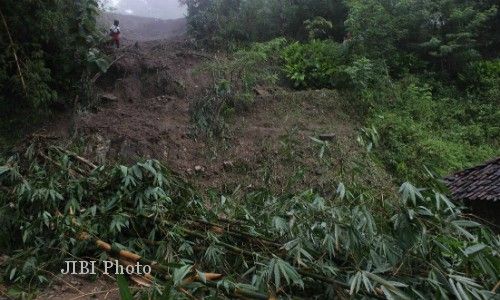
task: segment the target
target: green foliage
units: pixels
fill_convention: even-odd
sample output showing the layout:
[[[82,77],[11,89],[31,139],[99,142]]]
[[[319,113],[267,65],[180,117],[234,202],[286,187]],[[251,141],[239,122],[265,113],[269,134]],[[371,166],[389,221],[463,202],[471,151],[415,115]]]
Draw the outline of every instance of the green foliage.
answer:
[[[368,122],[377,128],[381,136],[381,146],[376,150],[389,168],[399,177],[418,181],[424,166],[443,175],[447,174],[452,170],[460,170],[473,164],[488,160],[492,157],[499,155],[498,148],[499,131],[497,125],[499,118],[497,113],[490,114],[494,110],[491,104],[483,104],[484,108],[488,107],[492,110],[478,111],[481,105],[474,101],[470,101],[467,96],[453,95],[453,99],[439,93],[443,90],[434,90],[428,85],[410,81],[408,82],[398,82],[389,94],[382,94],[377,96],[379,105]],[[390,98],[394,101],[384,103],[384,97]]]
[[[188,24],[191,35],[205,44],[211,46],[223,46],[230,42],[248,42],[265,41],[282,36],[299,39],[307,39],[312,31],[316,31],[323,37],[333,37],[340,41],[344,35],[344,23],[346,8],[343,1],[306,0],[302,1],[254,0],[181,0],[180,2],[187,5],[188,11]],[[308,20],[313,23],[309,23],[312,27],[308,29],[304,24]]]
[[[491,27],[488,26],[498,14],[497,7],[494,1],[455,1],[451,0],[429,1],[391,1],[372,0],[368,1],[348,1],[349,14],[345,24],[352,35],[353,46],[358,53],[373,58],[385,58],[390,65],[393,72],[400,72],[404,70],[420,70],[429,67],[454,76],[464,68],[468,62],[482,58],[480,52],[489,52],[491,48]]]
[[[314,19],[310,19],[305,21],[304,24],[306,29],[308,33],[308,36],[310,40],[319,39],[324,39],[329,37],[329,33],[333,30],[333,25],[331,21],[329,21],[322,17],[315,17]]]
[[[483,103],[495,103],[500,97],[500,59],[492,60],[485,60],[469,63],[466,68],[459,76],[459,83],[469,90],[470,93],[478,94],[482,97],[478,99]]]
[[[400,26],[403,16],[398,14],[391,9],[397,4],[389,1],[370,0],[368,1],[349,1],[348,4],[349,13],[346,22],[347,27],[352,39],[350,42],[354,44],[357,51],[362,55],[370,54],[370,57],[377,58],[389,58],[394,59],[396,54],[396,44],[406,33]]]
[[[65,258],[83,255],[107,259],[97,253],[94,245],[74,238],[82,231],[124,246],[147,258],[172,267],[165,283],[156,282],[149,293],[158,297],[160,292],[175,298],[181,297],[178,286],[200,298],[223,297],[217,290],[232,292],[236,287],[250,291],[302,297],[331,298],[332,293],[340,297],[384,295],[389,298],[428,299],[432,297],[486,299],[493,296],[490,290],[499,280],[499,238],[485,227],[463,216],[460,210],[442,194],[434,190],[418,188],[407,182],[402,185],[398,195],[382,199],[376,198],[365,192],[340,184],[336,195],[325,198],[311,190],[296,194],[273,195],[264,190],[246,193],[238,192],[224,196],[213,194],[207,198],[199,196],[194,190],[156,161],[148,161],[130,166],[102,166],[92,171],[54,148],[48,151],[50,161],[35,153],[45,153],[43,148],[31,147],[25,158],[18,156],[7,161],[0,169],[0,182],[5,192],[0,195],[0,233],[9,242],[0,244],[0,250],[11,257],[1,273],[7,281],[27,282],[32,280],[45,281],[43,270],[57,269]],[[203,272],[195,271],[193,264],[198,269],[212,270],[225,274],[227,278],[209,286]],[[183,281],[192,274],[198,274],[200,281],[186,286]],[[125,283],[120,278],[119,287],[124,295],[129,294]],[[116,229],[110,228],[110,219],[122,224]],[[186,252],[186,244],[197,246]],[[214,226],[224,230],[212,230]]]
[[[123,300],[132,300],[134,299],[131,292],[126,279],[123,275],[119,274],[121,275],[117,275],[117,282],[119,289],[120,295],[120,299]]]
[[[329,40],[323,41],[313,40],[305,44],[296,42],[286,47],[283,52],[284,68],[285,75],[292,81],[295,87],[300,88],[309,88],[336,87],[344,81],[343,65],[346,63],[346,50],[344,46]]]
[[[7,0],[0,3],[0,9],[5,19],[5,23],[0,22],[0,73],[0,113],[2,117],[11,117],[12,113],[27,109],[44,110],[54,101],[78,90],[77,86],[83,73],[88,71],[93,72],[97,71],[99,66],[102,71],[107,63],[101,53],[96,49],[91,49],[99,44],[103,36],[99,31],[96,20],[99,10],[98,2],[94,0],[70,1],[17,1]]]
[[[313,40],[307,43],[294,42],[285,48],[282,55],[285,75],[293,84],[297,88],[327,88],[350,89],[358,93],[363,93],[388,84],[388,75],[387,68],[383,60],[372,60],[365,57],[349,57],[349,47],[346,43],[342,44],[337,43],[330,40]]]

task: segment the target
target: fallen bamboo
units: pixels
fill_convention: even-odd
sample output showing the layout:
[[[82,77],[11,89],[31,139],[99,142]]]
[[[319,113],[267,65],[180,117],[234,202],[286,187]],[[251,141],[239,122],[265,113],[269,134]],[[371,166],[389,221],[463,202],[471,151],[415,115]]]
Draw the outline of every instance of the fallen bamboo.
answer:
[[[151,274],[147,273],[148,274],[138,275],[130,275],[131,279],[135,282],[141,285],[149,287],[153,284],[154,280],[154,278]],[[128,266],[133,266],[135,265],[131,262],[122,258],[118,260],[121,265]]]
[[[193,222],[200,223],[205,225],[223,229],[225,233],[235,236],[253,240],[263,244],[265,244],[280,248],[284,245],[275,242],[274,241],[261,237],[255,236],[248,233],[236,230],[229,229],[228,230],[226,226],[217,224],[202,220],[192,220]]]
[[[113,246],[99,239],[92,237],[87,233],[83,231],[78,238],[81,240],[93,242],[98,248],[114,256],[120,257],[124,259],[135,263],[138,262],[145,265],[150,265],[154,269],[162,273],[169,274],[169,268],[151,260],[149,260],[129,251],[120,249],[116,246]]]
[[[51,148],[55,149],[61,152],[65,153],[70,156],[81,162],[90,167],[94,170],[98,168],[96,165],[89,160],[76,154],[76,153],[70,151],[57,146],[52,146]]]
[[[254,252],[243,249],[221,241],[216,241],[215,243],[228,249],[245,254],[251,256],[262,256],[258,253]],[[168,221],[163,221],[168,225],[174,227],[176,227],[185,233],[189,235],[197,237],[202,239],[206,239],[206,235],[203,234],[183,227],[179,226]]]
[[[43,153],[42,151],[38,151],[38,155],[45,160],[60,168],[60,169],[64,169],[62,165],[48,156]],[[76,178],[77,176],[76,172],[74,170],[70,169],[68,169],[68,172],[71,177]],[[77,169],[78,173],[82,174],[80,175],[85,175],[82,170]]]
[[[149,265],[157,271],[166,275],[170,274],[169,267],[163,265],[151,260],[144,258],[139,255],[129,251],[120,249],[119,248],[94,237],[91,237],[88,233],[84,232],[79,235],[78,239],[85,241],[92,241],[100,249],[112,255],[123,259],[129,262],[138,262],[142,264]],[[235,296],[256,299],[266,299],[270,298],[266,295],[257,291],[253,291],[239,288],[235,286],[229,288],[229,292],[222,286],[217,283],[222,279],[223,275],[214,273],[204,273],[206,278],[202,279],[198,274],[196,274],[184,280],[180,286],[181,287],[188,285],[193,282],[201,283],[209,287],[222,291],[223,293],[235,295]]]
[[[80,238],[82,240],[91,240],[102,250],[115,256],[122,257],[129,261],[136,262],[147,265],[150,265],[154,270],[164,274],[169,274],[169,267],[157,263],[157,262],[149,260],[129,251],[120,249],[101,240],[92,237],[84,232]],[[343,288],[349,289],[350,285],[344,282],[299,269],[298,273],[303,276],[329,284],[336,285]],[[267,259],[269,258],[259,253],[250,251],[221,241],[216,241],[215,243],[226,248],[227,249],[236,254],[240,254]],[[163,222],[167,225],[178,228],[186,234],[202,239],[206,239],[206,235],[178,225],[165,220]],[[250,293],[245,297],[250,297],[255,293],[256,293],[265,298],[256,298],[259,299],[268,299],[267,295],[259,294],[258,292],[246,291]],[[385,299],[376,294],[365,292],[363,294],[380,299]],[[192,280],[199,282],[199,277]],[[222,275],[215,274],[214,278]],[[243,291],[239,291],[239,293],[245,293],[244,289]],[[202,221],[208,224],[213,224],[209,222]],[[215,224],[218,227],[224,227],[219,225]],[[214,273],[206,273],[210,275]],[[250,235],[251,237],[256,238],[256,237]]]
[[[346,289],[350,289],[350,285],[348,283],[334,279],[304,270],[298,269],[297,271],[300,275],[325,283],[339,286]],[[216,245],[222,246],[237,254],[242,254],[254,257],[260,257],[264,259],[271,259],[268,257],[264,256],[259,253],[252,252],[224,242],[219,241],[215,241]],[[200,233],[177,225],[167,221],[163,221],[170,226],[174,226],[189,235],[204,239],[207,237]],[[365,295],[379,299],[386,299],[376,294],[367,292],[359,292]]]

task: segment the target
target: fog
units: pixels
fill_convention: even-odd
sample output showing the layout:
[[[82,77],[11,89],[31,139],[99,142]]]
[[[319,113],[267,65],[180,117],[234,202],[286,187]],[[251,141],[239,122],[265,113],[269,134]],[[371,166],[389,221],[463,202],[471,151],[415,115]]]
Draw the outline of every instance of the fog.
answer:
[[[179,4],[178,0],[108,0],[106,6],[110,11],[122,14],[126,14],[149,17],[165,19],[171,19],[184,17],[187,9]]]

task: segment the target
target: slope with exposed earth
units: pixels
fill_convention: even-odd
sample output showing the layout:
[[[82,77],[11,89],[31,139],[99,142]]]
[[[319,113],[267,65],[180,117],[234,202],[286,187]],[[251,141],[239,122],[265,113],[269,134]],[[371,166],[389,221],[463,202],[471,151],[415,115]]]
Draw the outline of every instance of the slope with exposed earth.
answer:
[[[196,136],[190,113],[191,102],[200,98],[213,82],[212,77],[200,68],[212,55],[198,52],[183,37],[166,41],[156,41],[142,42],[117,50],[112,54],[116,61],[107,73],[98,79],[97,84],[101,99],[94,109],[83,112],[76,117],[74,129],[86,140],[84,154],[100,162],[110,160],[128,163],[141,159],[152,158],[165,162],[175,171],[205,187],[230,190],[238,186],[257,187],[270,184],[281,192],[293,184],[297,188],[315,187],[330,193],[342,178],[352,180],[349,170],[356,168],[364,168],[372,170],[371,174],[354,180],[383,191],[387,189],[388,175],[368,158],[356,141],[359,125],[350,105],[335,91],[324,90],[300,92],[279,88],[259,87],[255,94],[255,101],[247,111],[241,112],[228,121],[228,135],[219,140]],[[311,138],[330,133],[334,137],[328,144],[328,159],[317,156],[321,148]],[[289,179],[295,176],[294,183]]]
[[[329,90],[295,91],[284,88],[258,87],[255,91],[255,100],[248,110],[238,113],[228,120],[226,135],[220,140],[197,135],[191,119],[191,102],[200,98],[213,83],[212,77],[201,69],[204,63],[212,59],[213,54],[198,52],[183,36],[166,40],[154,40],[154,36],[143,35],[144,41],[132,42],[110,54],[115,61],[107,73],[96,77],[96,92],[100,101],[79,111],[69,120],[64,119],[47,129],[44,134],[61,136],[60,142],[66,144],[71,143],[81,154],[97,163],[112,162],[116,161],[126,163],[151,158],[161,160],[175,172],[204,190],[214,189],[219,191],[254,190],[264,187],[269,187],[279,193],[315,188],[326,195],[334,193],[339,181],[363,184],[382,194],[388,194],[393,190],[389,176],[368,155],[356,141],[360,125],[350,104],[337,92]],[[84,277],[71,278],[63,277],[41,294],[41,298],[61,299],[99,297],[117,298],[117,292],[114,282],[103,281],[88,283]],[[325,135],[328,142],[321,145],[311,138]],[[352,170],[367,170],[362,177]],[[68,142],[70,136],[76,136],[76,142]]]

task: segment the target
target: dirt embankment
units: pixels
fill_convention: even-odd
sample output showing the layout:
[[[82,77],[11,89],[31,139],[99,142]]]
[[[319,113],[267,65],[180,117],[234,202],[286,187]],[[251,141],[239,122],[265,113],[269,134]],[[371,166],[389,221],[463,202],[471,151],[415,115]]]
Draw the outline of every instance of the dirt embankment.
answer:
[[[190,102],[203,94],[203,88],[213,83],[210,76],[199,71],[200,66],[208,59],[210,55],[196,52],[185,39],[179,38],[175,40],[140,42],[115,51],[113,55],[118,59],[107,73],[98,79],[97,83],[101,99],[95,109],[81,113],[74,122],[77,134],[86,140],[84,155],[102,163],[109,160],[127,163],[152,157],[164,162],[176,172],[204,187],[228,191],[240,185],[251,188],[270,184],[282,191],[293,185],[297,188],[317,187],[322,190],[333,191],[340,180],[352,180],[355,175],[349,175],[349,170],[362,167],[371,169],[373,174],[355,180],[381,187],[386,177],[384,172],[368,161],[355,141],[359,127],[348,104],[334,91],[315,91],[299,92],[283,89],[273,90],[262,88],[255,94],[255,101],[248,111],[236,115],[228,122],[228,134],[224,140],[212,140],[195,136],[190,116]],[[327,160],[318,156],[321,147],[310,139],[321,134],[332,134],[336,137],[329,143],[326,154],[332,158]]]
[[[193,155],[201,151],[202,143],[190,137],[191,129],[189,111],[189,98],[193,96],[197,87],[196,83],[197,79],[193,72],[203,59],[199,54],[190,50],[183,40],[164,42],[151,42],[139,43],[114,52],[114,56],[118,59],[107,73],[99,79],[97,83],[102,102],[96,105],[96,110],[81,113],[75,122],[75,128],[79,135],[86,137],[89,141],[86,153],[102,162],[109,159],[129,162],[142,159],[153,158],[168,162],[175,166],[182,161],[194,161]]]
[[[110,50],[111,58],[115,61],[107,73],[97,78],[96,89],[100,100],[91,108],[84,108],[76,114],[60,118],[48,128],[47,133],[62,136],[66,142],[75,136],[84,141],[80,145],[82,154],[98,163],[119,161],[125,163],[152,158],[162,161],[175,171],[205,188],[230,191],[240,185],[246,187],[274,186],[278,191],[318,187],[321,191],[332,192],[339,181],[363,183],[378,189],[390,180],[385,172],[371,161],[356,141],[360,124],[355,120],[356,112],[337,92],[327,90],[298,92],[290,89],[258,87],[255,92],[255,100],[246,111],[237,113],[228,121],[225,139],[217,140],[196,136],[190,114],[190,103],[203,96],[205,88],[213,86],[213,78],[198,69],[211,58],[211,54],[197,52],[185,35],[185,20],[164,21],[147,18],[106,14],[103,23],[111,23],[111,19],[120,18],[124,38],[133,38],[134,40],[125,39],[123,48]],[[311,139],[325,133],[333,137],[326,145],[321,145]],[[368,175],[358,178],[354,169],[366,169]]]

